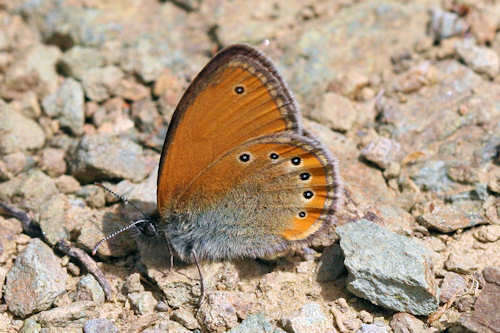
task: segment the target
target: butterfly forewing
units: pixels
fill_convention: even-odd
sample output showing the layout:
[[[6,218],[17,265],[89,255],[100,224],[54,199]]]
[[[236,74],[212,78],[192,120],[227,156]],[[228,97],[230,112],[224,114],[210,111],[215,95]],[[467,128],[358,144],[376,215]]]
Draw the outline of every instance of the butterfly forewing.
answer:
[[[164,145],[159,168],[157,200],[160,213],[168,206],[173,204],[191,181],[213,162],[232,149],[254,138],[286,131],[301,134],[297,108],[292,97],[281,78],[272,65],[265,57],[255,50],[243,45],[236,45],[222,51],[212,59],[194,80],[182,98],[173,116]],[[225,186],[224,182],[216,182],[213,186]]]

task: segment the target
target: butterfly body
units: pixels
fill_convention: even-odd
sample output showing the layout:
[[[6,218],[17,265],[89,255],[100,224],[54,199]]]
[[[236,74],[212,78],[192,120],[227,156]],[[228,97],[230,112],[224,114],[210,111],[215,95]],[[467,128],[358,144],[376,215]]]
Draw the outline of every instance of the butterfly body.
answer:
[[[143,232],[139,239],[162,250],[171,249],[174,255],[187,262],[193,261],[193,254],[202,259],[216,260],[273,255],[295,243],[306,243],[332,221],[340,198],[340,184],[336,162],[325,147],[302,129],[298,109],[290,92],[270,61],[259,52],[245,45],[234,45],[222,51],[212,59],[194,80],[180,101],[171,121],[160,160],[157,195],[158,213],[152,220],[150,232]]]

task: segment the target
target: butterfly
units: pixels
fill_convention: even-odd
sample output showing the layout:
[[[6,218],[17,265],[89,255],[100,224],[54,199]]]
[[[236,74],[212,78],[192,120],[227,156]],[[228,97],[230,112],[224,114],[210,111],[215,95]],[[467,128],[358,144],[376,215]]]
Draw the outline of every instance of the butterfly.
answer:
[[[307,244],[333,221],[341,198],[341,184],[336,160],[324,145],[303,129],[298,107],[286,84],[271,62],[259,51],[247,45],[232,45],[217,53],[194,79],[180,100],[170,122],[160,158],[157,185],[157,212],[152,216],[134,223],[140,227],[139,241],[158,245],[158,251],[168,251],[183,261],[196,263],[200,260],[227,260],[245,257],[265,257],[281,252],[295,245]]]

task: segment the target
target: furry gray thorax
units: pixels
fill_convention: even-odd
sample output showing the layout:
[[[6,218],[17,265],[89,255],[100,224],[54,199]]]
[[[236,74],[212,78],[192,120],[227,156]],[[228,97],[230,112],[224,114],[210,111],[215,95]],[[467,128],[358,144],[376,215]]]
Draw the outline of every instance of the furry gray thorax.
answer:
[[[216,260],[234,259],[245,257],[261,257],[270,255],[288,248],[288,242],[276,233],[271,232],[274,223],[278,227],[280,207],[266,207],[262,210],[262,204],[258,198],[249,198],[247,191],[236,190],[217,203],[201,207],[200,202],[207,202],[203,200],[190,200],[190,205],[181,210],[177,209],[168,209],[161,213],[162,217],[153,221],[155,230],[154,239],[150,239],[151,245],[156,244],[173,249],[173,255],[186,262],[193,262],[192,254],[194,250],[199,259]],[[140,236],[143,240],[148,237],[144,234]]]

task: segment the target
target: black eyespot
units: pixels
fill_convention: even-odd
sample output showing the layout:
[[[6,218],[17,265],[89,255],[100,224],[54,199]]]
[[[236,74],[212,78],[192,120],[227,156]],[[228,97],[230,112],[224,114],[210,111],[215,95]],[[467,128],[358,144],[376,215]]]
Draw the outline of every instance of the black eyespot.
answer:
[[[246,91],[245,90],[244,86],[239,85],[235,87],[234,90],[236,94],[242,94]]]
[[[300,174],[300,179],[304,181],[309,179],[311,177],[310,173],[306,172],[304,172]]]
[[[244,153],[239,156],[240,161],[244,162],[248,162],[250,159],[250,155],[248,153]]]
[[[314,194],[313,192],[308,190],[308,191],[303,192],[303,194],[304,198],[309,199],[311,199],[312,198]]]
[[[274,160],[278,159],[279,157],[279,155],[278,154],[273,152],[273,153],[270,154],[269,157]]]
[[[291,159],[292,164],[297,166],[298,165],[301,163],[301,158],[299,157],[295,157]]]
[[[301,210],[298,214],[299,217],[301,218],[305,218],[306,216],[306,212],[302,211]]]

